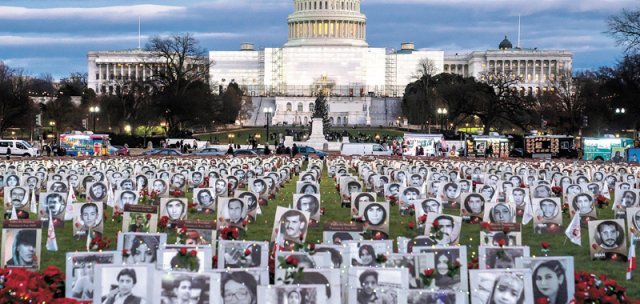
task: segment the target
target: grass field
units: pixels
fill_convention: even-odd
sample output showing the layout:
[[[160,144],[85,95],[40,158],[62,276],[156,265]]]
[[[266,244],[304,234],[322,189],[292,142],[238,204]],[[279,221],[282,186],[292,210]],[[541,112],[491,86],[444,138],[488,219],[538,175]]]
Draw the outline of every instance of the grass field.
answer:
[[[563,233],[538,235],[533,233],[533,226],[530,224],[523,227],[522,244],[530,246],[532,256],[542,255],[540,244],[544,240],[551,244],[549,255],[554,256],[568,255],[575,257],[575,270],[593,272],[597,274],[606,274],[628,288],[627,295],[634,299],[640,298],[639,280],[640,272],[636,270],[635,277],[630,281],[625,281],[626,263],[607,261],[590,261],[589,252],[588,229],[582,228],[582,247],[577,246],[568,241]],[[321,184],[321,204],[326,210],[320,221],[318,228],[310,228],[307,238],[308,242],[322,242],[322,225],[328,221],[350,221],[350,209],[340,208],[340,197],[336,190],[332,179],[328,178],[325,168]],[[256,222],[249,225],[245,239],[250,240],[270,240],[276,206],[283,206],[288,207],[292,201],[292,196],[295,189],[295,178],[281,189],[274,200],[262,208],[263,214],[257,218]],[[41,260],[41,268],[52,265],[64,271],[65,267],[65,252],[85,251],[85,240],[75,240],[72,236],[72,224],[67,222],[64,228],[56,230],[59,251],[55,252],[45,251],[46,230],[43,230],[43,238]],[[414,217],[401,216],[397,208],[392,208],[390,216],[390,236],[394,239],[399,236],[414,236],[415,232],[407,228],[407,222]],[[462,245],[469,246],[469,259],[478,251],[480,224],[463,224],[461,241]],[[112,209],[108,209],[104,235],[112,240],[110,249],[115,251],[117,238],[116,234],[122,224],[111,220]],[[214,216],[189,213],[188,218],[193,219],[214,220]],[[598,209],[600,218],[612,218],[612,211],[608,208]],[[175,233],[170,233],[167,241],[171,243],[175,241]],[[458,215],[459,211],[445,210],[446,213]],[[565,228],[570,219],[566,216],[564,222]]]

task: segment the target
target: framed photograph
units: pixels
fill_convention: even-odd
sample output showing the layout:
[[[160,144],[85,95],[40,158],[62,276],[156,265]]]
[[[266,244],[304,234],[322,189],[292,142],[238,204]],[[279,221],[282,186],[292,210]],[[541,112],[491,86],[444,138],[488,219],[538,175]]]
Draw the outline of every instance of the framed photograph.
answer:
[[[459,187],[461,195],[463,193],[468,193],[472,192],[472,181],[468,179],[461,179],[456,182],[456,183]]]
[[[187,219],[188,207],[188,202],[187,198],[178,198],[174,197],[168,198],[164,197],[160,199],[160,216],[167,216],[170,222],[175,222]]]
[[[140,233],[145,232],[155,233],[157,229],[158,217],[158,211],[157,213],[158,206],[146,205],[134,205],[126,204],[123,211],[122,232],[136,232]]]
[[[220,273],[210,273],[212,272],[202,273],[185,272],[164,270],[159,272],[159,277],[154,282],[154,303],[166,304],[181,303],[191,303],[206,304],[219,303],[220,287]]]
[[[484,215],[483,221],[493,223],[516,223],[516,206],[505,202],[499,203],[487,203],[485,207],[486,211]]]
[[[627,250],[626,232],[624,228],[625,223],[623,219],[613,219],[609,220],[589,221],[588,227],[591,259],[605,260],[609,259],[625,261],[628,253]]]
[[[425,225],[425,236],[429,236],[436,245],[450,246],[459,244],[459,241],[462,223],[462,219],[461,217],[443,214],[436,214],[432,213],[427,215],[427,219]],[[434,227],[434,223],[438,224]]]
[[[77,238],[86,237],[90,230],[93,238],[97,236],[102,237],[104,225],[103,216],[103,203],[86,202],[88,203],[82,203],[74,204],[73,227],[73,235]]]
[[[247,204],[245,200],[239,198],[225,197],[219,197],[217,211],[218,209],[218,222],[217,220],[218,229],[222,229],[222,227],[236,227],[242,229],[246,229],[246,222],[248,209]]]
[[[347,223],[339,222],[329,222],[324,224],[323,235],[323,243],[328,244],[341,245],[345,241],[358,241],[363,240],[364,225],[362,223],[352,222]]]
[[[636,189],[622,189],[615,191],[615,202],[614,204],[616,209],[620,209],[624,210],[627,208],[636,207],[640,205],[638,203],[640,194],[640,190]]]
[[[469,270],[470,282],[470,287],[473,292],[471,295],[471,304],[497,303],[496,299],[502,299],[505,303],[524,304],[536,302],[533,296],[533,286],[531,278],[531,269],[512,269],[508,270],[498,269]]]
[[[306,284],[304,285],[300,285],[294,286],[290,285],[268,286],[258,286],[258,292],[257,303],[271,304],[290,303],[304,303],[311,304],[332,303],[334,302],[328,302],[324,292],[325,286],[319,285],[310,285]]]
[[[40,195],[40,204],[39,217],[43,224],[43,227],[48,227],[49,219],[52,218],[55,228],[60,228],[64,227],[65,212],[67,208],[66,203],[66,194],[51,192],[41,192]]]
[[[640,240],[640,207],[636,207],[632,208],[629,208],[626,210],[628,233],[631,243],[634,241]]]
[[[48,180],[46,190],[49,192],[66,193],[64,194],[68,193],[69,189],[69,188],[66,182],[62,180],[52,181],[54,180]]]
[[[401,209],[406,209],[409,207],[408,206],[412,205],[414,201],[418,200],[423,197],[422,196],[420,188],[411,186],[412,187],[402,187],[400,190],[401,196],[400,194],[399,203]]]
[[[347,285],[342,285],[341,280],[341,274],[342,270],[338,269],[304,269],[301,277],[293,280],[294,285],[300,284],[301,286],[312,285],[319,285],[323,286],[322,291],[326,298],[326,303],[339,304],[343,303],[342,287]],[[276,286],[280,285],[282,283],[277,283]]]
[[[83,301],[92,301],[94,296],[94,288],[95,276],[94,269],[96,265],[103,264],[111,264],[116,265],[122,263],[119,261],[120,255],[113,251],[104,251],[100,252],[66,252],[66,280],[65,297]]]
[[[468,280],[467,247],[465,246],[445,246],[441,247],[427,246],[414,246],[412,250],[414,254],[419,254],[432,253],[434,256],[435,270],[435,287],[439,290],[444,290],[446,289],[460,291],[464,294],[469,290]],[[461,264],[457,272],[450,272],[449,268],[457,263]]]
[[[461,201],[460,210],[460,214],[463,220],[470,223],[478,223],[482,221],[484,217],[485,206],[486,202],[486,198],[478,193],[463,193],[460,197]]]
[[[508,269],[515,268],[516,264],[515,263],[516,258],[521,257],[529,257],[529,246],[513,246],[509,247],[491,246],[485,246],[481,245],[479,248],[479,269]]]
[[[15,187],[5,187],[4,192],[5,211],[10,212],[14,206],[17,211],[21,210],[26,212],[30,212],[30,207],[29,203],[30,199],[30,190],[26,187],[17,186]]]
[[[528,189],[531,196],[531,198],[536,199],[551,198],[553,193],[552,188],[548,185],[541,184],[543,185],[532,186]]]
[[[247,210],[249,220],[254,221],[257,215],[257,214],[261,214],[259,203],[259,195],[253,192],[247,191],[235,192],[235,197],[245,201],[248,207],[248,212]]]
[[[187,230],[186,235],[185,245],[194,246],[206,246],[210,245],[213,246],[215,252],[217,230],[217,226],[215,221],[198,220],[187,220],[185,221],[176,222],[178,227],[183,227]],[[178,236],[176,239],[176,243],[182,243]]]
[[[574,299],[575,288],[574,271],[574,260],[573,256],[555,256],[553,257],[522,257],[516,259],[516,268],[529,268],[532,272],[533,293],[535,299],[544,298],[551,299],[549,303],[570,304]]]
[[[358,267],[353,267],[349,269],[349,288],[348,303],[370,303],[375,300],[384,303],[390,303],[395,304],[406,303],[406,293],[408,290],[408,270],[405,268],[380,268]]]
[[[354,218],[358,216],[360,208],[360,206],[365,205],[363,204],[375,202],[377,197],[376,193],[368,192],[359,192],[357,193],[353,193],[353,195],[351,195],[351,210],[352,218]]]
[[[158,268],[164,270],[169,270],[189,272],[202,272],[211,268],[211,264],[212,256],[211,247],[170,246],[158,249]],[[193,265],[189,265],[185,259],[181,259],[181,250],[186,250],[187,255],[191,255],[194,250],[198,261]],[[194,267],[195,269],[189,269],[189,267]]]
[[[218,269],[235,268],[253,268],[268,267],[268,261],[269,247],[267,242],[249,241],[238,241],[220,240],[218,243],[218,249],[217,253],[218,257]]]
[[[437,196],[441,201],[446,202],[447,206],[453,204],[457,204],[458,199],[459,199],[462,192],[461,187],[458,183],[454,182],[450,182],[446,183],[441,183]],[[451,206],[447,208],[455,208]]]
[[[2,239],[2,251],[1,253],[2,267],[18,267],[38,270],[40,262],[42,237],[41,222],[30,220],[6,220],[3,222]]]
[[[316,183],[311,182],[297,181],[296,184],[296,193],[299,194],[318,194],[320,193],[319,189],[319,185]]]
[[[94,181],[96,182],[89,183],[87,184],[86,193],[86,197],[88,201],[95,202],[106,202],[107,200],[107,190],[108,188],[105,182],[99,181]]]
[[[561,233],[562,220],[561,199],[557,196],[552,198],[534,198],[532,201],[534,216],[534,232],[539,234],[546,233]]]
[[[592,220],[597,220],[597,212],[595,204],[595,197],[590,193],[583,192],[569,197],[569,200],[571,208],[571,218],[575,213],[579,213],[581,220],[581,226],[586,227],[588,222]]]
[[[522,234],[521,225],[517,223],[489,223],[489,227],[488,231],[482,230],[480,232],[480,245],[496,246],[500,246],[501,241],[505,244],[502,246],[520,246],[522,243]]]
[[[267,182],[264,178],[252,178],[254,179],[249,179],[248,187],[249,191],[256,193],[258,193],[260,197],[267,199],[269,195],[269,188]]]
[[[151,291],[155,275],[155,271],[151,265],[117,265],[99,264],[95,266],[95,283],[93,299],[93,303],[115,303],[118,298],[124,298],[124,303],[139,303],[143,301],[150,304],[152,292]]]
[[[314,247],[316,252],[328,252],[329,254],[332,265],[332,268],[339,269],[341,268],[346,269],[350,264],[350,250],[347,246],[340,245],[318,244]]]
[[[293,196],[294,208],[298,210],[308,212],[313,220],[317,222],[320,220],[320,194],[294,194]]]
[[[195,203],[195,207],[198,213],[212,214],[215,213],[216,203],[215,188],[193,188],[193,194],[192,198],[194,203]]]
[[[352,194],[358,193],[362,192],[363,187],[360,181],[353,177],[340,177],[340,193],[343,201],[350,202]]]
[[[393,251],[393,240],[379,240],[375,241],[371,240],[364,240],[359,242],[353,241],[348,241],[344,242],[349,249],[352,266],[364,266],[373,267],[382,266],[377,261],[377,256],[380,254],[387,255]]]
[[[219,273],[221,277],[219,281],[220,290],[219,294],[221,298],[219,303],[232,303],[242,301],[245,303],[257,303],[257,290],[258,286],[269,286],[268,270],[264,269],[252,268],[250,269],[238,269],[218,270],[212,271],[215,273]]]
[[[516,207],[518,216],[522,216],[525,208],[526,208],[527,204],[531,204],[529,189],[525,188],[515,187],[507,190],[507,202],[514,204]]]
[[[286,241],[296,243],[303,243],[306,237],[310,215],[308,212],[278,206],[275,213],[274,224],[272,232],[271,241],[274,241],[278,244],[284,244]]]
[[[153,264],[157,263],[157,250],[166,243],[167,234],[161,233],[142,233],[127,232],[123,233],[119,233],[118,236],[117,251],[122,253],[125,248],[128,253],[128,257],[123,257],[122,262],[128,264]]]
[[[158,193],[159,198],[160,197],[167,197],[169,193],[169,184],[167,179],[157,178],[153,179],[149,180],[148,190],[150,193],[154,192]]]
[[[389,223],[388,216],[390,215],[389,204],[388,202],[373,202],[371,203],[366,203],[360,206],[359,217],[362,217],[365,223],[365,228],[368,230],[383,232],[384,234],[388,235],[389,231]]]
[[[432,288],[435,286],[424,286],[424,285],[419,275],[428,269],[435,269],[434,254],[432,253],[406,254],[408,253],[392,253],[387,256],[387,260],[383,265],[384,267],[391,268],[407,268],[409,272],[409,281],[408,279],[409,289],[425,289]]]
[[[115,197],[116,202],[114,208],[115,210],[122,211],[124,210],[125,205],[137,205],[139,200],[139,195],[136,191],[132,190],[117,190],[114,195]]]

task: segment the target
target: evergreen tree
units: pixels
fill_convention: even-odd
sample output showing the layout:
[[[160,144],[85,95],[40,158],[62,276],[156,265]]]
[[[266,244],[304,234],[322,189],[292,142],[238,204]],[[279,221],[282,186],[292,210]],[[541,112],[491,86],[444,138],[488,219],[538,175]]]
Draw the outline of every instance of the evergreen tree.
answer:
[[[322,118],[323,124],[323,131],[326,132],[328,131],[331,125],[330,126],[330,121],[328,115],[328,107],[326,98],[321,93],[315,101],[314,106],[314,112],[312,118]]]

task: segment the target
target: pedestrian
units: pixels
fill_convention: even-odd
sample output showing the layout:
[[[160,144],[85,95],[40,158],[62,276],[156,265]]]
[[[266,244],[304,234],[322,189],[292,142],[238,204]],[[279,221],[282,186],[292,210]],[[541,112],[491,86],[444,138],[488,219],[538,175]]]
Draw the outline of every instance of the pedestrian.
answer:
[[[297,145],[294,142],[293,147],[291,153],[292,153],[292,157],[295,157],[298,152],[299,152],[298,149]]]
[[[488,145],[485,152],[485,158],[492,158],[493,156],[493,146],[490,144],[488,144]]]
[[[6,155],[6,159],[9,160],[11,156],[11,149],[9,146],[7,149]]]
[[[50,157],[51,155],[52,150],[50,145],[48,144],[46,144],[44,148],[45,151],[47,155],[47,157]]]
[[[230,144],[228,149],[226,153],[228,155],[232,155],[234,151],[233,146]]]
[[[271,152],[269,148],[269,145],[267,144],[265,144],[264,155],[269,155]]]

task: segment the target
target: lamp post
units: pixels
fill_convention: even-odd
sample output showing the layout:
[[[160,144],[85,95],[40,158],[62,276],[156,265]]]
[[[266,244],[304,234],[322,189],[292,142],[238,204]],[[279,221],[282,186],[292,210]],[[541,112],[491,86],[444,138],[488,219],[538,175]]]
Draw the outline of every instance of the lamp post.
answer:
[[[445,108],[439,108],[437,109],[437,113],[440,117],[440,123],[441,131],[444,131],[445,125],[445,118],[448,112],[449,111]]]
[[[235,138],[235,134],[231,133],[228,134],[229,143],[231,144],[234,138]]]
[[[93,117],[93,131],[95,134],[96,128],[96,121],[97,115],[101,109],[97,106],[94,107],[90,107],[90,109],[89,110]]]
[[[616,114],[625,114],[626,110],[625,108],[616,108],[615,111]]]
[[[267,145],[268,143],[270,138],[269,137],[269,130],[270,120],[272,116],[274,111],[273,108],[269,107],[263,109],[265,115],[267,120],[266,125],[266,136],[265,140],[267,141]]]
[[[49,121],[49,125],[51,129],[51,133],[53,133],[54,134],[54,138],[57,138],[57,136],[55,136],[55,131],[53,130],[55,130],[56,122],[54,121]]]

